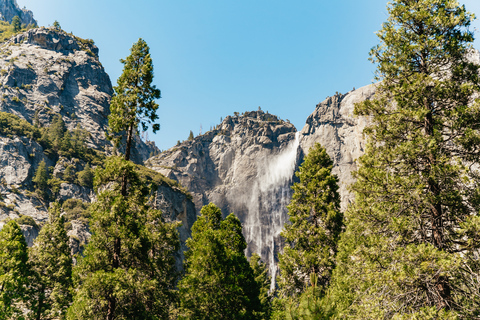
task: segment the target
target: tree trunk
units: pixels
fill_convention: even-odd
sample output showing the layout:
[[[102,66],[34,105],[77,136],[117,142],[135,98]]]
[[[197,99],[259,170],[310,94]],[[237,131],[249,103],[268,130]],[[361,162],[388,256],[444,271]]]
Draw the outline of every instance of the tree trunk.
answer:
[[[433,200],[430,204],[431,208],[430,220],[432,231],[432,236],[433,244],[437,249],[444,250],[444,237],[443,214],[442,206],[439,200],[438,200],[441,193],[439,184],[433,178],[429,177],[427,183],[428,192],[432,195]],[[438,294],[434,294],[437,308],[440,309],[450,309],[452,300],[451,294],[451,290],[448,278],[444,276],[438,276],[435,285]],[[431,137],[434,133],[434,123],[432,111],[431,111],[426,115],[425,122],[425,134]],[[436,156],[432,151],[428,156],[426,169],[428,176],[432,172],[433,168],[436,164]],[[432,106],[428,101],[424,102],[429,106]]]
[[[115,298],[111,297],[108,302],[108,307],[106,320],[114,320],[114,315],[116,306],[116,302]]]
[[[42,287],[39,293],[39,297],[38,306],[36,317],[35,319],[37,320],[41,320],[42,310],[45,290],[46,289]]]

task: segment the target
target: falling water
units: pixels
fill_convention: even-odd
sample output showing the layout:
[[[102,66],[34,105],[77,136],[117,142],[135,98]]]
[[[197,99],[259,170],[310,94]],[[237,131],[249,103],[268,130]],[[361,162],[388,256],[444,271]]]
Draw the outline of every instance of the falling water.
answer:
[[[288,220],[288,216],[286,207],[289,203],[292,195],[290,186],[293,178],[297,159],[297,153],[300,137],[297,131],[295,139],[277,154],[265,159],[260,159],[257,164],[257,176],[254,182],[251,186],[251,193],[246,204],[248,212],[247,218],[244,224],[244,229],[245,235],[248,245],[248,254],[255,252],[261,255],[262,260],[267,262],[269,268],[269,272],[272,277],[271,290],[275,285],[275,279],[277,271],[276,258],[278,251],[281,247],[280,234],[284,225]]]

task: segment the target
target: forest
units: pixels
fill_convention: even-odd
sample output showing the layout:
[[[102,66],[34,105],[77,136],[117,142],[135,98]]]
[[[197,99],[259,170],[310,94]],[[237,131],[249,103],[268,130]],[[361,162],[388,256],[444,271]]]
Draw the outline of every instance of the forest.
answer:
[[[191,231],[182,267],[178,268],[175,261],[180,245],[177,222],[170,222],[151,204],[156,181],[147,178],[144,169],[131,161],[132,144],[140,130],[159,130],[156,100],[160,98],[160,90],[153,85],[153,64],[147,43],[141,38],[132,46],[130,54],[121,61],[124,67],[111,100],[107,136],[117,148],[114,155],[106,156],[85,146],[86,132],[79,128],[69,133],[60,115],[48,127],[42,128],[12,115],[0,113],[0,134],[27,136],[41,144],[50,155],[76,156],[87,164],[79,174],[69,173],[65,176],[95,190],[96,201],[88,206],[50,201],[49,219],[29,249],[16,219],[8,221],[0,231],[0,319],[316,319],[480,319],[480,90],[479,65],[472,62],[474,32],[469,28],[475,17],[455,0],[394,0],[387,5],[388,17],[377,34],[380,43],[370,51],[370,59],[376,66],[376,93],[373,99],[356,104],[355,115],[368,117],[371,121],[364,131],[367,142],[364,155],[357,160],[356,182],[349,187],[356,197],[344,212],[340,209],[339,180],[332,172],[333,161],[319,143],[310,149],[299,169],[288,209],[289,221],[281,233],[285,246],[278,258],[279,272],[274,289],[266,265],[256,253],[247,258],[245,251],[247,246],[240,221],[233,213],[228,214],[212,203],[203,207]],[[87,221],[92,235],[84,250],[72,258],[67,235],[68,215],[76,215]],[[33,179],[36,195],[48,203],[58,184],[42,162]]]

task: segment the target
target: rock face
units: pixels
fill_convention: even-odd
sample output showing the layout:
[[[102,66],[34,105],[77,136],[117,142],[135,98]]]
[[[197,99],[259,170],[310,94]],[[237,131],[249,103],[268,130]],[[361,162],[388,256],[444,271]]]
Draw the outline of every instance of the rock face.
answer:
[[[297,149],[299,140],[293,125],[261,111],[246,112],[240,116],[227,116],[218,127],[191,141],[186,141],[148,160],[146,165],[170,178],[178,181],[191,192],[198,213],[202,206],[212,202],[221,208],[224,215],[234,212],[242,222],[245,236],[248,244],[247,254],[258,252],[265,261],[274,261],[276,252],[280,245],[279,233],[286,220],[286,207],[291,195],[290,187],[298,157]]]
[[[98,58],[98,49],[91,40],[84,40],[53,28],[36,28],[15,36],[0,48],[0,110],[18,115],[31,123],[36,119],[44,126],[50,124],[54,115],[61,115],[68,129],[73,130],[78,125],[89,133],[88,146],[101,151],[109,151],[111,144],[106,138],[105,133],[108,123],[110,98],[113,92],[110,80]],[[145,143],[137,137],[132,158],[136,163],[141,163],[149,157],[150,153],[158,150],[154,145]]]
[[[0,0],[0,19],[7,22],[11,23],[14,16],[19,16],[21,23],[27,25],[25,26],[32,25],[37,25],[37,21],[33,17],[33,12],[24,8],[20,10],[16,0]]]
[[[368,119],[364,117],[357,117],[353,116],[354,104],[372,98],[375,92],[375,85],[369,85],[343,95],[339,94],[328,98],[317,105],[315,111],[308,117],[305,125],[300,133],[302,138],[300,144],[304,154],[307,154],[309,149],[316,143],[319,143],[326,148],[327,152],[334,162],[334,166],[332,172],[338,176],[339,180],[339,190],[341,197],[341,206],[344,211],[349,203],[353,200],[352,194],[348,190],[347,186],[354,182],[354,180],[351,175],[352,171],[356,170],[356,161],[364,152],[365,142],[363,134],[363,130],[368,123]]]

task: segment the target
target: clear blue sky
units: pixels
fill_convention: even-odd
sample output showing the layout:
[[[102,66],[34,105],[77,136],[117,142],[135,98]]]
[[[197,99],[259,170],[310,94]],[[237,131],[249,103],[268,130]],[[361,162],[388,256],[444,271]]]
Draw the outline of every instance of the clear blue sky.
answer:
[[[39,25],[49,26],[57,19],[64,30],[81,37],[93,39],[100,50],[100,59],[114,85],[123,68],[119,60],[128,56],[130,47],[141,37],[149,44],[154,63],[155,83],[162,92],[159,112],[161,129],[155,136],[150,133],[149,137],[162,150],[175,146],[177,140],[187,139],[190,129],[197,135],[202,125],[204,132],[220,122],[220,118],[238,112],[255,110],[259,107],[284,119],[289,119],[300,131],[317,103],[338,92],[344,93],[372,82],[375,66],[368,61],[368,51],[378,42],[375,33],[386,19],[386,0],[304,0],[300,1],[282,0],[95,0],[17,0],[19,6],[32,10]],[[468,10],[480,16],[480,0],[462,0]],[[473,25],[480,30],[478,19]],[[474,45],[480,49],[480,38]]]

